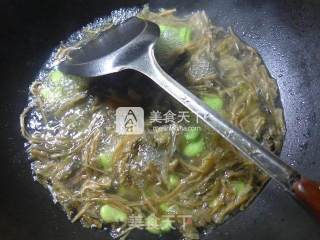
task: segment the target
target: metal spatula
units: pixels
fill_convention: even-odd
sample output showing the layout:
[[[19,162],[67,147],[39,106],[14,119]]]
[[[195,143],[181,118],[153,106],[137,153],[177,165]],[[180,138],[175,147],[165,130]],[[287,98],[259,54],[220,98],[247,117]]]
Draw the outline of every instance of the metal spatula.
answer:
[[[208,125],[239,150],[245,156],[253,161],[271,177],[284,187],[284,189],[309,208],[317,219],[320,220],[320,187],[319,183],[309,180],[301,175],[296,171],[286,164],[277,156],[268,150],[264,148],[257,142],[248,136],[240,130],[226,121],[197,97],[167,74],[159,65],[156,60],[154,54],[154,47],[155,43],[159,37],[160,31],[157,24],[134,17],[128,20],[124,23],[101,33],[97,38],[91,41],[81,48],[71,52],[68,59],[60,64],[59,69],[65,73],[87,77],[92,77],[104,75],[121,71],[121,70],[130,69],[143,73],[201,119]]]

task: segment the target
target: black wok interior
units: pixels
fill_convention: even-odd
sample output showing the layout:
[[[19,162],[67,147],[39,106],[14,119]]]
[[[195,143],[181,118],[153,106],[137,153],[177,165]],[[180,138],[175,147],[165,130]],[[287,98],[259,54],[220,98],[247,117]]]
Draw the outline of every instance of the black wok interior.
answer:
[[[54,0],[39,1],[35,0],[5,0],[0,2],[0,15],[2,19],[0,55],[2,91],[0,109],[1,147],[0,198],[0,240],[26,239],[30,240],[62,240],[66,239],[91,240],[109,239],[104,231],[85,229],[78,223],[72,225],[58,206],[53,203],[48,192],[33,180],[28,161],[24,149],[24,139],[20,136],[19,115],[27,103],[28,87],[53,49],[73,32],[100,16],[108,15],[112,10],[123,7],[140,5],[148,1],[122,0],[115,1],[101,0],[70,0],[66,1]],[[168,8],[176,7],[181,14],[204,8],[213,21],[222,26],[232,26],[237,34],[248,43],[258,49],[273,77],[278,80],[287,128],[287,133],[281,157],[304,174],[320,181],[320,150],[319,146],[320,138],[319,130],[320,120],[320,52],[319,48],[320,38],[320,2],[309,0],[202,0],[154,0],[149,4],[153,8],[163,7]],[[203,239],[225,240],[223,239],[296,240],[304,239],[313,240],[320,240],[320,229],[316,222],[286,193],[272,180],[253,203],[247,209],[203,237]],[[127,239],[158,239],[156,237],[141,231],[135,231]],[[161,239],[177,239],[178,233],[170,233]]]

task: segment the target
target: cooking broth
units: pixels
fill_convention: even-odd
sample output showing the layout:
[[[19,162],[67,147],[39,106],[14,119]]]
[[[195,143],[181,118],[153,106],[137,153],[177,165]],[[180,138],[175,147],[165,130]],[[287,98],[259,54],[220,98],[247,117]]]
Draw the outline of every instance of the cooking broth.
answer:
[[[157,58],[164,69],[222,116],[277,154],[281,149],[285,130],[282,109],[275,104],[278,94],[276,82],[271,78],[261,58],[255,50],[240,40],[230,29],[226,30],[213,24],[202,10],[184,17],[176,16],[175,10],[161,10],[154,13],[146,7],[141,11],[134,9],[116,11],[109,17],[100,19],[74,34],[52,54],[46,65],[30,88],[30,102],[21,116],[21,132],[28,141],[27,151],[32,161],[32,170],[37,181],[50,190],[54,200],[60,204],[72,222],[81,221],[83,226],[101,228],[107,224],[114,229],[113,237],[125,237],[133,228],[141,228],[155,234],[163,234],[177,228],[186,239],[199,238],[198,228],[222,223],[227,216],[245,208],[258,193],[269,178],[251,162],[243,157],[236,149],[148,79],[140,74],[129,71],[97,78],[85,79],[75,76],[66,75],[57,70],[58,64],[66,58],[71,50],[80,47],[97,36],[101,31],[105,31],[129,17],[135,15],[159,24],[161,31],[161,36],[155,48]],[[134,135],[122,135],[117,132],[115,126],[117,107],[143,107],[145,116],[144,134]]]

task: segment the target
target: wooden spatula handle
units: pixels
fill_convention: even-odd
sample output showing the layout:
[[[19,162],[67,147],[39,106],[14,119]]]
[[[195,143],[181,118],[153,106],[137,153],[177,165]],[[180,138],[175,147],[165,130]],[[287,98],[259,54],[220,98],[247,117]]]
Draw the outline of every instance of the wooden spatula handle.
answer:
[[[320,183],[308,179],[304,177],[301,177],[300,179],[294,182],[292,186],[295,197],[303,203],[311,212],[320,223]]]

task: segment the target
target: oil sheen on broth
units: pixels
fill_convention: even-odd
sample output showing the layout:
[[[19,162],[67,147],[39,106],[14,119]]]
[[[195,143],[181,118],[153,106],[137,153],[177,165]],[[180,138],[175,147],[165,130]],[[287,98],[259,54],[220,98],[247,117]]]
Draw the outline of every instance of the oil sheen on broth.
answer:
[[[101,78],[87,79],[62,74],[56,67],[68,54],[71,49],[78,48],[112,26],[133,15],[155,22],[160,26],[161,36],[156,46],[156,55],[163,68],[217,112],[265,146],[275,152],[280,152],[285,131],[282,111],[275,103],[278,96],[277,85],[271,77],[256,50],[242,42],[230,29],[226,30],[211,23],[204,11],[178,18],[174,10],[161,10],[153,13],[146,6],[141,12],[136,9],[116,11],[112,16],[85,27],[57,49],[30,88],[30,102],[21,115],[21,132],[28,142],[27,151],[32,161],[32,170],[37,181],[50,191],[55,202],[60,204],[72,222],[81,221],[83,226],[101,228],[105,226],[113,228],[112,236],[125,238],[133,228],[142,228],[154,234],[163,234],[175,228],[179,230],[185,239],[199,238],[198,229],[223,222],[226,217],[243,208],[257,195],[268,179],[253,163],[242,157],[236,149],[188,112],[187,121],[154,121],[155,112],[178,114],[187,110],[149,80],[137,73],[127,72]],[[145,131],[143,135],[118,135],[115,130],[115,110],[121,106],[142,106],[145,111]]]

